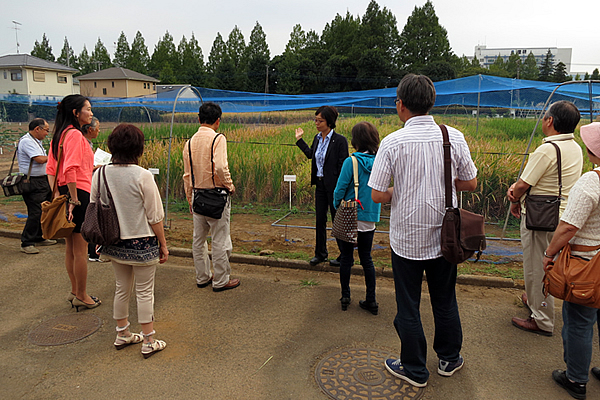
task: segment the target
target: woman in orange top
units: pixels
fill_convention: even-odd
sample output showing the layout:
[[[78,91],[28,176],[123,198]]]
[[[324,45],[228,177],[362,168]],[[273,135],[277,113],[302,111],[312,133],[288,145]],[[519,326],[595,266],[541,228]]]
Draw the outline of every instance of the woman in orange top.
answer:
[[[57,105],[58,110],[55,122],[50,155],[47,165],[47,174],[50,186],[57,180],[58,192],[53,195],[69,194],[69,201],[67,209],[68,218],[76,224],[72,234],[66,237],[66,253],[65,264],[71,283],[71,292],[68,297],[68,301],[79,311],[79,307],[94,308],[100,305],[102,301],[92,296],[88,295],[86,287],[87,277],[87,243],[80,233],[86,210],[90,198],[91,184],[93,169],[93,153],[89,144],[80,131],[81,126],[91,123],[93,115],[90,102],[85,96],[75,94],[67,96]],[[63,147],[59,170],[55,170],[59,153],[59,146],[61,142]]]

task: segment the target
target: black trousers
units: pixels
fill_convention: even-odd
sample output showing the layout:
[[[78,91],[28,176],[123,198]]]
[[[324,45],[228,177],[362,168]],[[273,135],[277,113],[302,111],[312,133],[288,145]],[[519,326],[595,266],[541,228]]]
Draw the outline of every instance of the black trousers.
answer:
[[[42,202],[51,200],[51,190],[46,176],[30,177],[31,185],[31,191],[22,195],[24,201],[27,207],[27,211],[28,217],[21,236],[21,246],[24,247],[33,245],[37,242],[43,241],[41,225],[40,221],[42,212],[41,205]]]
[[[316,226],[316,234],[315,257],[325,260],[328,259],[327,240],[327,211],[330,211],[332,222],[335,217],[336,211],[333,204],[333,193],[335,188],[326,188],[322,180],[319,180],[316,185],[315,196]],[[338,242],[338,244],[338,250],[340,247]]]

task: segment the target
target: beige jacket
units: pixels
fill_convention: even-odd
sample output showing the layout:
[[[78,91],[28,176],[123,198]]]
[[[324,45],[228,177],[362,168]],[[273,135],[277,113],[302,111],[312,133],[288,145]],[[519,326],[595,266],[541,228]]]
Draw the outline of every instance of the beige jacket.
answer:
[[[194,170],[194,188],[200,188],[207,189],[217,187],[227,188],[232,193],[235,189],[228,166],[227,153],[227,142],[225,136],[221,135],[215,140],[213,151],[214,171],[211,167],[211,146],[214,138],[217,133],[211,128],[201,126],[196,133],[185,145],[183,150],[184,172],[183,178],[185,191],[188,202],[191,204],[193,200],[193,193],[189,155],[188,147],[191,143],[192,162]],[[214,185],[213,182],[213,170],[214,172]]]

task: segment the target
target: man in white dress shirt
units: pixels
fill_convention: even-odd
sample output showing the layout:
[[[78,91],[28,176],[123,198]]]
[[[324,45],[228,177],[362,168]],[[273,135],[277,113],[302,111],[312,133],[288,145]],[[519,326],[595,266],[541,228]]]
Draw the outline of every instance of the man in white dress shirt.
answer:
[[[384,366],[392,374],[417,387],[425,387],[430,376],[426,366],[427,345],[419,312],[423,275],[425,271],[435,322],[435,334],[433,347],[439,359],[438,373],[443,376],[451,376],[465,364],[460,352],[462,345],[462,331],[455,291],[457,267],[443,258],[441,251],[441,225],[445,213],[443,145],[442,130],[428,114],[435,102],[435,87],[427,76],[410,74],[403,78],[397,89],[396,108],[400,120],[405,123],[404,128],[392,133],[383,139],[375,160],[368,185],[372,188],[372,198],[376,203],[391,202],[390,238],[397,307],[397,313],[394,324],[401,341],[400,359],[387,359]],[[457,205],[456,191],[473,191],[477,185],[477,170],[470,156],[470,151],[462,133],[451,127],[447,127],[451,146],[453,189],[452,202]],[[390,187],[392,178],[395,186]]]

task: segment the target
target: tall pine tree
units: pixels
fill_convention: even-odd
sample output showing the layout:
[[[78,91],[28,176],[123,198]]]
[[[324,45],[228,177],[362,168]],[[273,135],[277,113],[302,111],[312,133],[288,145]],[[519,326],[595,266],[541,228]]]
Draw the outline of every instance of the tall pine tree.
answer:
[[[154,51],[150,59],[149,68],[150,75],[161,80],[162,83],[175,83],[176,78],[174,71],[180,67],[179,62],[179,57],[171,34],[167,31],[163,37],[158,42],[155,46]]]
[[[202,50],[198,43],[193,32],[189,41],[187,41],[184,35],[178,47],[178,51],[180,58],[181,67],[178,72],[178,82],[183,83],[188,83],[194,86],[202,86],[204,83],[204,63]]]
[[[55,58],[52,52],[52,48],[49,43],[49,41],[44,32],[41,43],[36,40],[34,44],[33,48],[30,54],[41,59],[54,62]]]
[[[532,52],[530,52],[527,57],[523,64],[523,68],[521,76],[521,79],[530,80],[537,80],[539,75],[539,71],[536,59]]]
[[[128,60],[126,66],[127,68],[140,73],[144,74],[148,74],[148,65],[150,59],[148,49],[145,43],[145,41],[140,31],[137,31],[136,35],[132,43]]]
[[[442,61],[450,63],[451,59],[452,53],[446,29],[440,25],[432,3],[428,0],[422,7],[415,7],[412,13],[408,18],[406,23],[400,36],[399,57],[399,67],[409,71],[418,73],[429,63],[437,61]]]
[[[248,90],[254,92],[263,92],[266,86],[267,70],[270,59],[270,53],[265,34],[262,27],[257,20],[256,24],[251,33],[248,45],[246,48],[248,64],[247,70],[248,82]]]
[[[91,61],[94,65],[95,72],[98,71],[112,67],[111,59],[107,49],[99,37],[91,56]]]
[[[126,36],[122,30],[118,39],[117,44],[116,50],[114,56],[114,65],[118,67],[122,67],[127,68],[129,61],[131,51]]]
[[[66,36],[65,35],[64,44],[61,53],[57,60],[58,63],[65,65],[72,68],[77,68],[77,58],[73,50],[70,45]]]
[[[221,34],[218,31],[214,40],[209,54],[208,61],[207,71],[209,75],[208,77],[207,84],[208,87],[217,88],[221,88],[217,85],[219,80],[216,76],[217,72],[227,55],[226,46]]]
[[[539,68],[538,80],[543,81],[552,81],[552,76],[554,72],[554,66],[553,55],[549,49],[542,63]]]

